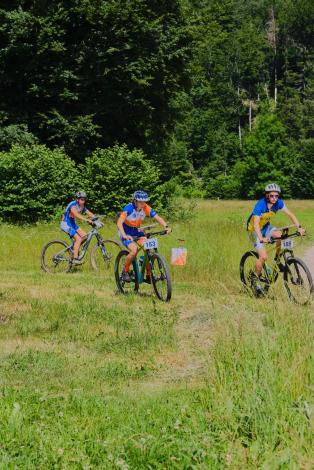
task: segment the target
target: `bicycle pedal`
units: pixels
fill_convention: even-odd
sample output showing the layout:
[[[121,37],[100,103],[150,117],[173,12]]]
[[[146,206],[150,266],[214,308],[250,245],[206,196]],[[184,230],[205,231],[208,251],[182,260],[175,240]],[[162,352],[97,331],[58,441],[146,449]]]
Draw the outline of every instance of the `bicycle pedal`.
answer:
[[[265,296],[265,292],[263,288],[260,286],[255,286],[255,293],[256,297],[263,297]]]
[[[279,263],[278,266],[280,272],[284,272],[285,270],[285,266],[281,263]]]

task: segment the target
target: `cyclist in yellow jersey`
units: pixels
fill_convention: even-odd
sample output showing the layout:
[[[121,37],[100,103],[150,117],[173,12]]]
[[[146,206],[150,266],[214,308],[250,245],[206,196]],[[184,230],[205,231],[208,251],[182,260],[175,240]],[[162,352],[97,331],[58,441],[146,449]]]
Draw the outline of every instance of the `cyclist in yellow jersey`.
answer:
[[[250,240],[252,241],[259,256],[256,263],[256,274],[258,278],[261,275],[262,269],[267,257],[267,253],[265,248],[265,244],[269,244],[270,238],[280,238],[283,233],[270,223],[272,219],[279,210],[283,211],[297,228],[300,235],[304,235],[305,231],[301,226],[297,218],[287,207],[283,200],[280,198],[281,190],[280,186],[275,183],[270,183],[265,188],[265,197],[259,200],[256,204],[247,222],[247,229],[249,233]],[[279,247],[281,242],[277,242]]]

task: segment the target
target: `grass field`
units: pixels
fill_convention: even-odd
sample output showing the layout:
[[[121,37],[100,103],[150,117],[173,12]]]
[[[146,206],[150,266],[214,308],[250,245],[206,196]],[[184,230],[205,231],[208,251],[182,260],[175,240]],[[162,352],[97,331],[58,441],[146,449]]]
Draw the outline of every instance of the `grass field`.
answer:
[[[163,304],[152,295],[149,286],[145,286],[141,295],[124,297],[116,294],[112,270],[100,276],[92,272],[88,264],[72,273],[53,276],[40,272],[39,261],[41,246],[51,238],[63,238],[56,224],[43,224],[26,228],[0,225],[0,469],[68,469],[209,469],[314,469],[314,319],[313,306],[297,307],[289,302],[280,282],[265,300],[251,298],[241,290],[238,271],[240,257],[250,246],[243,226],[253,203],[245,202],[201,201],[192,219],[173,224],[173,234],[160,239],[160,251],[169,261],[171,248],[178,245],[177,238],[184,238],[189,252],[187,266],[171,268],[174,288],[171,303]],[[314,242],[313,201],[291,201],[288,206],[296,212],[310,235],[297,246],[298,253]],[[116,228],[111,222],[102,230],[105,236],[116,237]],[[275,225],[286,224],[285,219],[278,215]]]

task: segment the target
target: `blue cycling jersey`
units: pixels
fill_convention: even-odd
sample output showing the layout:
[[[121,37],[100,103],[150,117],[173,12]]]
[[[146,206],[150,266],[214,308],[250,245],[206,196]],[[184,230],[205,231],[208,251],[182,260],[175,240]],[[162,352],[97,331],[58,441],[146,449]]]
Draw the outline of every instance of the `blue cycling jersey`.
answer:
[[[121,214],[123,221],[123,227],[127,235],[136,236],[140,235],[139,229],[142,223],[146,216],[153,217],[157,216],[157,212],[153,209],[146,203],[142,209],[137,209],[135,203],[128,203],[123,209]]]
[[[261,230],[265,228],[269,226],[271,218],[280,210],[285,209],[285,204],[283,200],[279,199],[274,203],[271,209],[268,208],[268,200],[264,197],[257,202],[247,222],[247,231],[254,231],[253,220],[253,216],[259,216],[260,218],[259,225]]]
[[[75,217],[71,216],[71,210],[74,206],[75,207],[77,211],[82,213],[85,214],[88,209],[84,206],[85,207],[81,208],[77,201],[71,201],[73,202],[69,203],[65,210],[63,217],[63,222],[67,223],[68,225],[75,226]]]

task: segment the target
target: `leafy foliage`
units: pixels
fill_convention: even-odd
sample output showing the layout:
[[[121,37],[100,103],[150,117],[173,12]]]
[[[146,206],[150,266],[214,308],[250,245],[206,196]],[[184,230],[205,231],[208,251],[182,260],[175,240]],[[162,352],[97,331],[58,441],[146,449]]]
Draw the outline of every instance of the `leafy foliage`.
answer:
[[[84,187],[88,193],[93,205],[93,210],[103,214],[114,213],[118,211],[131,200],[133,192],[137,189],[145,189],[150,195],[152,199],[152,203],[158,204],[159,171],[153,163],[146,159],[144,153],[140,150],[129,150],[126,145],[120,146],[117,145],[112,148],[104,149],[97,149],[91,156],[87,158],[85,166],[81,168],[84,173],[85,183]]]
[[[12,124],[11,125],[0,127],[0,150],[9,150],[12,145],[19,145],[23,146],[37,143],[37,138],[32,134],[28,130],[27,125],[23,124],[18,125]]]
[[[152,150],[155,154],[170,130],[176,114],[170,107],[170,102],[176,92],[187,85],[187,74],[183,65],[188,55],[187,47],[189,38],[181,12],[179,1],[153,0],[73,0],[69,2],[33,0],[31,2],[13,1],[3,5],[0,9],[0,92],[3,111],[8,114],[11,124],[23,120],[28,123],[30,129],[41,141],[53,146],[63,146],[67,152],[78,161],[82,161],[86,154],[100,146],[110,146],[117,142]]]
[[[242,188],[241,196],[245,197],[254,198],[263,193],[263,189],[269,181],[277,181],[284,189],[285,196],[291,197],[289,176],[293,168],[294,160],[291,150],[285,143],[286,138],[285,128],[275,114],[266,113],[259,116],[256,122],[252,133],[246,136],[243,147],[244,161],[244,169],[241,182]]]
[[[14,145],[10,151],[0,153],[0,192],[5,203],[1,205],[0,216],[3,220],[23,222],[34,222],[40,219],[47,219],[56,213],[60,205],[64,205],[74,192],[79,182],[78,173],[73,161],[60,149],[50,150],[42,145],[36,145],[25,147]]]
[[[314,3],[310,0],[281,1],[229,0],[200,2],[195,0],[70,0],[66,5],[58,0],[14,0],[0,3],[0,151],[9,151],[12,145],[44,144],[51,149],[64,148],[64,152],[74,160],[77,168],[92,156],[92,160],[103,152],[110,160],[113,147],[127,153],[139,148],[158,173],[157,201],[167,200],[168,189],[174,185],[178,194],[190,197],[249,198],[256,197],[265,183],[274,180],[283,185],[285,196],[314,197],[312,173],[310,169],[314,123]],[[135,188],[130,184],[127,190],[106,180],[113,202],[102,201],[99,190],[95,203],[101,210],[114,211]],[[121,166],[121,180],[128,179],[137,187],[127,168]]]

